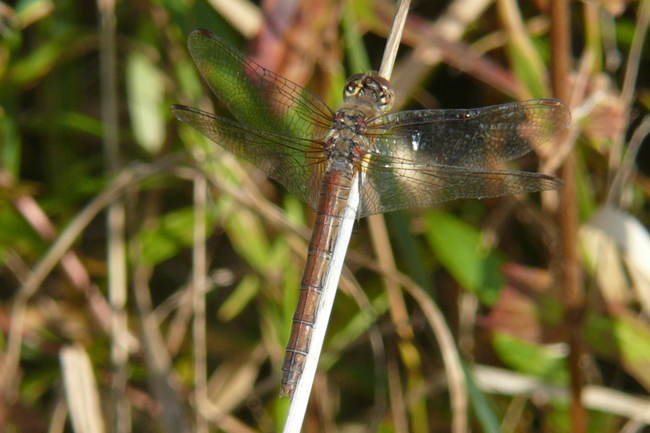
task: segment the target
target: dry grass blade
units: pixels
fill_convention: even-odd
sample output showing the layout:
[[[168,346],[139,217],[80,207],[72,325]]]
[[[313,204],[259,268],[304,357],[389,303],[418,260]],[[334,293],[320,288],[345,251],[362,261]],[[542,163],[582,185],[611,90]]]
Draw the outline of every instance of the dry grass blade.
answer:
[[[465,384],[465,380],[460,357],[453,335],[446,322],[444,316],[436,304],[427,293],[407,276],[395,270],[387,269],[357,254],[351,254],[351,260],[367,268],[379,273],[402,286],[418,303],[431,327],[442,352],[451,398],[451,405],[454,410],[452,432],[465,432],[467,428],[467,421],[468,399]]]
[[[22,286],[14,303],[12,311],[11,324],[8,340],[8,351],[0,376],[0,383],[7,390],[12,386],[16,376],[16,370],[20,356],[21,339],[24,326],[26,304],[38,289],[48,275],[96,215],[113,202],[124,192],[125,188],[139,177],[134,171],[127,170],[117,177],[107,190],[90,203],[66,228]],[[138,345],[131,336],[127,344],[130,349]]]
[[[67,347],[60,350],[60,359],[64,382],[64,387],[74,429],[77,433],[103,433],[105,429],[102,414],[99,395],[90,359],[84,350],[79,347]]]
[[[622,102],[625,107],[631,107],[635,90],[637,86],[637,79],[642,50],[650,25],[650,1],[645,0],[641,2],[638,14],[634,37],[626,66],[625,75],[621,97]],[[620,181],[620,176],[626,177],[629,171],[630,163],[630,159],[623,156],[621,152],[625,138],[625,131],[623,130],[614,140],[613,147],[610,153],[610,170],[615,172],[607,199],[607,204],[612,204],[620,191],[621,186]]]
[[[498,368],[482,365],[476,365],[471,369],[478,386],[485,392],[503,395],[545,395],[552,398],[566,398],[569,394],[569,389],[561,387],[548,385],[534,377]],[[636,397],[611,389],[594,385],[587,385],[582,394],[582,402],[585,407],[591,410],[614,414],[642,422],[646,425],[650,425],[650,400],[646,398]]]
[[[395,326],[400,339],[398,343],[400,353],[408,378],[408,383],[410,390],[415,389],[423,385],[422,362],[418,351],[413,343],[414,337],[405,301],[398,283],[384,276],[383,284],[388,294],[390,309],[391,319]],[[373,215],[368,218],[374,249],[381,267],[386,273],[396,271],[396,266],[393,255],[384,218],[382,215]],[[410,409],[411,415],[418,427],[422,431],[428,430],[428,422],[424,402],[419,402],[411,405]],[[391,398],[395,404],[400,405],[396,383],[391,382],[392,389]],[[398,408],[397,414],[401,413]]]
[[[462,433],[467,431],[468,426],[467,422],[468,400],[465,384],[465,380],[460,358],[453,335],[446,322],[444,316],[436,304],[424,290],[409,280],[401,278],[401,283],[410,294],[417,301],[432,329],[440,346],[441,351],[445,366],[453,411],[452,433]]]

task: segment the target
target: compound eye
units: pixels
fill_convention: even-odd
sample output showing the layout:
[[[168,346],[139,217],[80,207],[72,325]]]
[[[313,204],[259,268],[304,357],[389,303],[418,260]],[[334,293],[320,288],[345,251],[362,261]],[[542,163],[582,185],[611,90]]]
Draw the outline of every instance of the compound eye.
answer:
[[[345,90],[345,96],[353,96],[357,94],[358,94],[360,87],[357,82],[351,82],[346,85]]]
[[[384,88],[388,89],[392,89],[390,82],[385,78],[377,74],[372,77],[378,84]]]
[[[394,94],[390,82],[383,77],[377,74],[372,76],[372,77],[378,89],[378,101],[383,105],[386,110],[388,110],[392,107]]]
[[[392,104],[392,102],[393,96],[391,92],[387,91],[383,91],[381,92],[380,101],[384,104]]]
[[[365,75],[363,74],[356,74],[347,79],[346,85],[344,91],[344,97],[351,97],[357,95],[360,91],[362,87],[363,79]]]

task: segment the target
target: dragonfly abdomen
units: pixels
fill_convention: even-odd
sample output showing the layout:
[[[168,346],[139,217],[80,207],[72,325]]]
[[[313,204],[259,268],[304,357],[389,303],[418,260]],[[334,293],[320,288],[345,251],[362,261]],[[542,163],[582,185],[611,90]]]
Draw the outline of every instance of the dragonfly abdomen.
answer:
[[[332,257],[332,253],[349,196],[352,180],[349,176],[339,171],[334,171],[324,177],[321,187],[321,198],[308,251],[306,265],[301,284],[298,306],[294,315],[291,332],[282,368],[283,372],[282,385],[280,395],[291,397],[302,374],[309,349],[315,321],[320,307],[320,299],[324,284],[324,280],[328,271]]]

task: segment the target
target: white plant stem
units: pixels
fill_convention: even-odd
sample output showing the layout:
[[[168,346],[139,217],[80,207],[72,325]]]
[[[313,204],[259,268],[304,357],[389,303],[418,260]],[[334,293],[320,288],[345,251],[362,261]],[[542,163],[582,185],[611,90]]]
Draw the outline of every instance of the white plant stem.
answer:
[[[340,277],[359,206],[359,177],[355,175],[352,185],[346,209],[339,230],[332,254],[332,259],[324,283],[308,354],[303,372],[294,392],[283,431],[285,433],[296,433],[300,431],[304,418],[315,376],[337,290]]]

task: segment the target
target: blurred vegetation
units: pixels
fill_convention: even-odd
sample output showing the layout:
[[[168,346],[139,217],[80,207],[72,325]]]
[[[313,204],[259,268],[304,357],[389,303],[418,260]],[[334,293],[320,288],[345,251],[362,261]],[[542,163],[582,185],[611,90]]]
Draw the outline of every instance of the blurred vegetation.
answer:
[[[210,431],[281,431],[289,400],[278,398],[282,361],[296,301],[313,212],[254,167],[233,157],[170,115],[169,104],[180,103],[224,114],[201,79],[185,47],[188,33],[199,26],[215,32],[268,68],[312,90],[335,107],[346,76],[379,64],[394,5],[370,0],[273,2],[261,6],[243,1],[172,0],[119,2],[115,5],[114,76],[101,23],[111,16],[111,2],[20,0],[13,5],[0,2],[0,221],[1,369],[0,430],[7,432],[71,431],[76,409],[110,431],[195,431],[198,411],[208,421]],[[385,286],[396,283],[375,262],[375,248],[392,249],[399,271],[432,297],[443,312],[466,370],[471,431],[570,432],[574,415],[566,389],[579,372],[591,432],[650,431],[650,245],[648,113],[650,106],[650,49],[642,43],[650,2],[572,2],[570,105],[574,118],[568,135],[513,163],[512,167],[555,174],[574,143],[584,298],[578,318],[569,322],[559,276],[562,270],[557,193],[482,200],[463,200],[386,215],[391,245],[371,243],[374,228],[362,219],[353,237],[341,291],[337,300],[303,431],[450,431],[454,417],[440,343],[415,298],[404,294],[409,332],[397,318]],[[474,107],[551,95],[548,70],[551,59],[547,2],[421,2],[414,4],[393,78],[400,109]],[[199,277],[197,215],[205,215],[207,402],[196,404],[192,287]],[[567,333],[578,335],[583,346],[578,373],[567,362]],[[200,203],[202,181],[208,181],[208,203]],[[92,413],[92,394],[96,391],[101,413]],[[129,288],[122,304],[120,281]],[[449,21],[460,11],[467,21]],[[112,139],[110,113],[116,114]],[[73,381],[78,374],[87,388]]]

